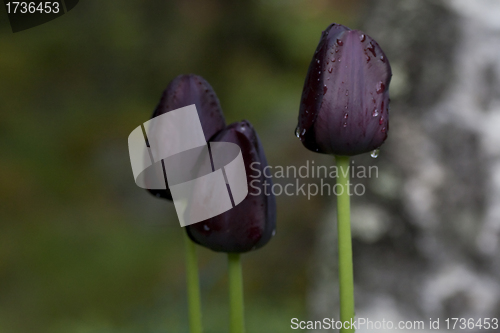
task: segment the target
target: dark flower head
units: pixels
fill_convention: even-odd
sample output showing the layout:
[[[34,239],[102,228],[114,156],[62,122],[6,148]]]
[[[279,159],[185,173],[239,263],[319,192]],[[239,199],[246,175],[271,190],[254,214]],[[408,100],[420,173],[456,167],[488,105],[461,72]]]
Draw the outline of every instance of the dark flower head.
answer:
[[[219,101],[213,89],[207,81],[200,76],[190,74],[188,75],[180,75],[173,79],[164,92],[158,105],[153,113],[152,118],[183,107],[195,104],[197,109],[198,115],[207,141],[218,132],[225,127],[225,121]],[[151,194],[169,200],[173,200],[168,185],[166,190],[148,190]]]
[[[253,185],[249,187],[249,193],[243,201],[229,211],[198,223],[186,226],[186,230],[190,238],[195,242],[212,250],[222,252],[245,252],[262,247],[268,242],[275,233],[276,223],[276,208],[275,197],[270,192],[268,196],[264,191],[264,181],[272,185],[270,178],[264,175],[263,170],[268,164],[260,141],[251,124],[247,120],[237,123],[233,123],[216,135],[211,141],[216,142],[229,142],[237,144],[241,149],[247,177],[247,183]]]
[[[323,33],[308,71],[303,90],[300,107],[299,118],[296,134],[301,140],[306,148],[319,153],[351,156],[371,151],[381,146],[387,137],[389,126],[389,85],[392,74],[389,62],[381,48],[372,38],[360,31],[336,24],[331,24]]]

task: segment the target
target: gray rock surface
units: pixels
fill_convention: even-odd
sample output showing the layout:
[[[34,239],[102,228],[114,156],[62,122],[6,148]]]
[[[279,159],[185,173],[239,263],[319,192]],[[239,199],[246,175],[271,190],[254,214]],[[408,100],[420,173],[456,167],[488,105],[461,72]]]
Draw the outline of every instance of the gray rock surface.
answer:
[[[363,30],[379,42],[391,62],[394,74],[391,86],[391,114],[389,138],[376,161],[364,156],[355,158],[358,164],[377,164],[380,177],[366,181],[367,194],[353,200],[352,209],[355,287],[357,316],[378,320],[424,320],[428,331],[429,318],[441,318],[441,330],[445,329],[443,320],[449,317],[479,318],[500,317],[500,30],[500,2],[492,0],[452,0],[446,1],[418,0],[367,0],[366,18],[363,22]],[[311,275],[311,287],[309,295],[310,319],[338,318],[336,213],[333,207],[319,232]]]

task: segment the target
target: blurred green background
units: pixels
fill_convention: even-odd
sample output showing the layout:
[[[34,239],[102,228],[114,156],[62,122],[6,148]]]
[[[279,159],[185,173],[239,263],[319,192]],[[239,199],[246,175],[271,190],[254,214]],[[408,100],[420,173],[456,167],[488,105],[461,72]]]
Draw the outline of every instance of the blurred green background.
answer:
[[[86,0],[62,17],[43,25],[15,34],[11,33],[4,7],[0,12],[0,332],[188,332],[186,309],[183,236],[172,204],[155,198],[135,186],[128,156],[127,137],[134,128],[149,118],[167,84],[178,74],[193,73],[204,76],[218,94],[228,123],[245,119],[253,123],[261,138],[271,165],[302,164],[307,158],[330,164],[330,158],[309,153],[293,135],[304,78],[322,30],[333,21],[356,29],[361,5],[358,1],[297,0],[239,1],[222,0],[128,1],[96,1]],[[290,332],[290,318],[305,318],[307,278],[318,213],[332,198],[278,197],[278,234],[266,247],[243,256],[247,323],[248,332]],[[228,326],[226,259],[224,255],[199,248],[205,332],[227,332]]]

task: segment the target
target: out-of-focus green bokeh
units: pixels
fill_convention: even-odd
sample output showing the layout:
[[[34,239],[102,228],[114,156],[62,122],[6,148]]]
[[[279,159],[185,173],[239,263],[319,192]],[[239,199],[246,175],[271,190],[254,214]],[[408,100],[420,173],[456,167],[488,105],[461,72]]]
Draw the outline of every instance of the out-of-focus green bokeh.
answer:
[[[218,94],[228,123],[245,119],[253,123],[261,138],[271,165],[302,164],[308,158],[329,163],[329,157],[309,153],[293,135],[304,78],[322,30],[333,21],[357,28],[359,1],[300,0],[232,1],[228,0],[122,1],[83,0],[71,12],[49,23],[15,34],[11,32],[4,7],[0,8],[0,333],[22,332],[53,333],[114,332],[188,332],[185,287],[183,234],[171,203],[157,199],[135,186],[128,157],[127,136],[134,128],[149,118],[167,84],[178,74],[195,73],[205,77]],[[310,256],[318,213],[330,198],[283,197],[278,197],[278,234],[266,247],[243,256],[247,323],[248,332],[290,332],[290,318],[306,316],[306,291]],[[199,248],[204,320],[207,332],[228,332],[226,259],[224,255]]]

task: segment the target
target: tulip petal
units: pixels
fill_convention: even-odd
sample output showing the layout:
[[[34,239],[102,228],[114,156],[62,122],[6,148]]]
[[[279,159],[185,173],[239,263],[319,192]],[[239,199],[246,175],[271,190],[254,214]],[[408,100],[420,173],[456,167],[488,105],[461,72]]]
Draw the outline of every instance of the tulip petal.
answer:
[[[158,105],[153,113],[152,118],[189,105],[195,104],[205,137],[207,141],[218,132],[225,127],[225,121],[219,101],[213,89],[207,81],[200,76],[191,74],[187,75],[180,75],[173,79],[164,92]],[[148,190],[151,194],[169,200],[173,200],[168,185],[166,190]]]
[[[253,186],[249,186],[249,194],[241,203],[224,213],[207,220],[186,227],[186,231],[192,240],[201,245],[218,252],[245,252],[262,247],[269,241],[274,234],[276,226],[276,208],[275,197],[271,193],[265,195],[263,185],[265,181],[272,186],[272,180],[262,172],[267,163],[261,143],[255,131],[249,122],[244,121],[232,124],[215,136],[211,141],[216,142],[230,142],[235,143],[240,147],[244,161],[248,185],[253,181]]]
[[[301,100],[297,133],[306,148],[320,153],[351,156],[371,151],[381,146],[387,137],[389,113],[389,98],[388,89],[392,74],[389,62],[379,45],[369,36],[358,30],[352,30],[339,24],[332,24],[323,33],[308,71]]]

